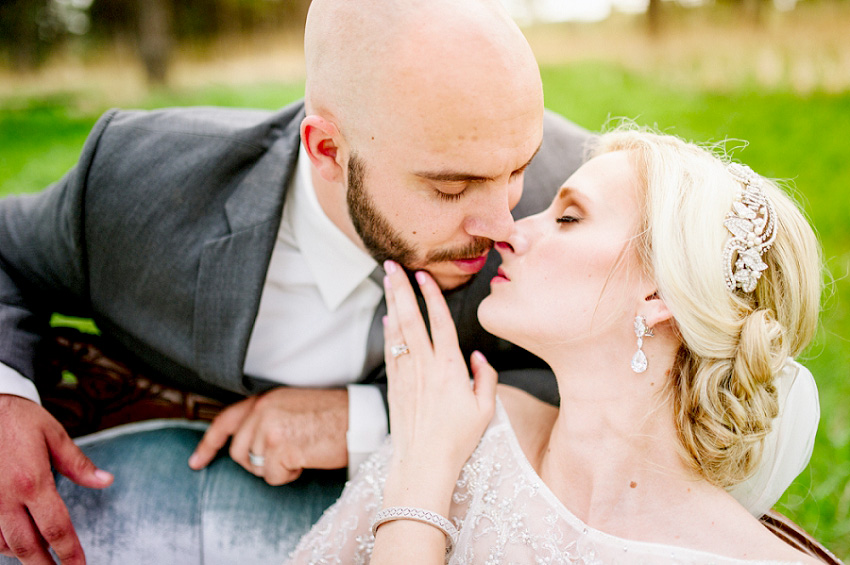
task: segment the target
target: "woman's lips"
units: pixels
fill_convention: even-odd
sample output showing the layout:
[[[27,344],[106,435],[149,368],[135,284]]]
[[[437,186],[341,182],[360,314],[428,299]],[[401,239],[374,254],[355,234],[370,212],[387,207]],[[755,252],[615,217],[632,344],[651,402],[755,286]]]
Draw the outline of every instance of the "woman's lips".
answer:
[[[491,280],[491,284],[497,284],[511,281],[505,274],[501,267],[497,270],[497,275]]]
[[[475,258],[469,259],[461,259],[452,261],[459,269],[467,273],[472,274],[478,273],[483,268],[487,261],[488,254],[485,254]]]

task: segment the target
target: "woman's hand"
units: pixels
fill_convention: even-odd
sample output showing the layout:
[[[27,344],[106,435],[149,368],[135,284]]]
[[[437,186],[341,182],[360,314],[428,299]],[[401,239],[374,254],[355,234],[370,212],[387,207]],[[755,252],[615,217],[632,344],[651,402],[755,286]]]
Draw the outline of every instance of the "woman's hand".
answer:
[[[389,416],[394,448],[393,466],[397,468],[407,484],[405,491],[413,495],[412,488],[417,487],[423,493],[432,485],[436,491],[448,488],[447,501],[463,465],[471,454],[494,413],[497,374],[479,351],[471,356],[472,383],[458,343],[457,333],[446,302],[436,282],[424,271],[417,272],[416,277],[426,304],[431,332],[430,339],[407,275],[397,264],[387,261],[385,287],[388,314],[385,320],[385,355],[388,380]],[[394,354],[393,348],[403,344],[407,346],[408,353]]]

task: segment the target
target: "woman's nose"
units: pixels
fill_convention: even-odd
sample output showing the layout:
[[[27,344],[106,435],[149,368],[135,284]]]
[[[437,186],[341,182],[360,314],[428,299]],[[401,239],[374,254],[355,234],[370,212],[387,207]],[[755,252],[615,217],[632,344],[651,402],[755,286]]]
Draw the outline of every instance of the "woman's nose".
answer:
[[[515,254],[520,254],[525,253],[534,237],[535,227],[538,223],[540,214],[527,217],[514,222],[512,231],[510,237],[506,240],[496,244],[497,249],[504,251],[499,246],[504,244],[504,250]]]
[[[509,255],[515,255],[522,252],[527,248],[526,239],[521,230],[520,223],[522,220],[514,224],[511,234],[507,240],[499,241],[494,244],[495,249],[500,253],[503,259]]]

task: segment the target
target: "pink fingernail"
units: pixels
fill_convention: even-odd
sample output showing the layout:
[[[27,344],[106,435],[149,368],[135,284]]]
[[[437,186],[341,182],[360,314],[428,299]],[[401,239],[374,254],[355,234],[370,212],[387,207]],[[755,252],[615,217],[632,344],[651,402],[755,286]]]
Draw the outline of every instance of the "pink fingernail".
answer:
[[[383,279],[384,285],[386,289],[390,289],[391,288],[391,284],[390,280],[388,276],[385,276]]]
[[[417,271],[415,275],[417,282],[421,285],[425,284],[427,282],[427,278],[426,274],[422,271]]]
[[[397,264],[390,260],[388,260],[384,262],[384,269],[387,274],[391,274],[395,273],[397,268]]]
[[[99,481],[104,482],[111,480],[113,478],[112,474],[106,471],[98,469],[94,473],[95,476]]]

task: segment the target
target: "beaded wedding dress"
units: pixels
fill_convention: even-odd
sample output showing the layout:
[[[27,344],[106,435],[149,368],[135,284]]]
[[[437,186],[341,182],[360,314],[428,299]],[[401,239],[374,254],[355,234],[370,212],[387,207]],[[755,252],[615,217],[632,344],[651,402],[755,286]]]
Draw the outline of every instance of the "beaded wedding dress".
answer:
[[[676,564],[763,565],[774,562],[735,559],[709,553],[665,545],[633,541],[613,536],[586,526],[561,503],[535,472],[522,451],[503,406],[497,401],[495,415],[477,447],[463,469],[454,491],[449,519],[459,527],[458,543],[447,557],[448,564],[506,565],[511,564],[631,564],[672,565]],[[372,518],[382,507],[382,493],[392,449],[390,441],[362,465],[356,477],[348,483],[339,500],[329,508],[291,554],[289,564],[364,564],[369,562],[374,541],[370,529]]]

